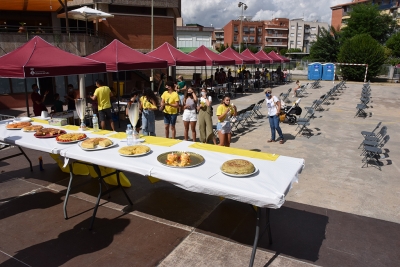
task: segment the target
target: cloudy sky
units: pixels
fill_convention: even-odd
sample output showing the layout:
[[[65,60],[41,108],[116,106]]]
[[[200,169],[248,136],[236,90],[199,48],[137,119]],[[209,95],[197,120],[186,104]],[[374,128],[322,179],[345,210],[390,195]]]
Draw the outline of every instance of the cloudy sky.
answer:
[[[304,17],[305,21],[312,21],[317,20],[323,22],[331,23],[331,11],[330,7],[339,4],[351,2],[351,0],[240,0],[249,7],[243,13],[244,16],[252,16],[254,20],[268,20],[279,17],[292,19]],[[241,10],[238,6],[239,1],[235,0],[182,0],[182,15],[184,24],[195,23],[205,26],[212,26],[217,28],[221,28],[227,24],[230,20],[237,19],[241,14]]]

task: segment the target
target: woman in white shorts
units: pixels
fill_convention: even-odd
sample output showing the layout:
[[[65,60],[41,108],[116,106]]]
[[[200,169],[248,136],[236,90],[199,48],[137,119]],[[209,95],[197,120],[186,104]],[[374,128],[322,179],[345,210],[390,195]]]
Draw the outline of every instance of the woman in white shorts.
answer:
[[[196,114],[197,106],[197,97],[192,88],[189,88],[185,93],[184,100],[184,104],[183,106],[184,110],[183,114],[184,130],[184,140],[188,141],[189,124],[192,132],[192,141],[195,142],[196,140],[196,133],[197,113]]]
[[[229,96],[225,96],[222,101],[220,105],[218,106],[216,114],[218,119],[217,129],[220,142],[219,146],[224,146],[229,147],[230,145],[232,131],[231,128],[230,120],[231,116],[237,116],[237,111],[236,106],[230,103],[230,98]]]

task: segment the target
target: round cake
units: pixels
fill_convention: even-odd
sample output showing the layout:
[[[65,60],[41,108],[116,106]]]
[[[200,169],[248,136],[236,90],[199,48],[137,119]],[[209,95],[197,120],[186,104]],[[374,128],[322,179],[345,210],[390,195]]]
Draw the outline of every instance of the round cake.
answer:
[[[133,145],[135,146],[131,146],[121,147],[123,148],[119,149],[119,153],[123,155],[138,155],[148,153],[150,150],[151,149],[147,146],[143,145]]]
[[[250,162],[246,160],[240,159],[232,159],[234,160],[229,160],[223,163],[222,167],[221,165],[221,170],[226,173],[230,174],[241,175],[254,173],[255,169],[254,165]]]

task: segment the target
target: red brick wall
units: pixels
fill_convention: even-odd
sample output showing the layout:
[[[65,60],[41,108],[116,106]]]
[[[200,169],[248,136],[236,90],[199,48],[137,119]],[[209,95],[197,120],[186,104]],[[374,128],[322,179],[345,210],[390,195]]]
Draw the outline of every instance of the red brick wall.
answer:
[[[342,17],[343,11],[341,8],[339,9],[332,10],[332,17],[331,24],[335,29],[340,30],[340,28],[342,21]]]
[[[107,19],[106,21],[102,21],[99,25],[99,30],[108,34],[114,38],[119,40],[129,46],[135,49],[146,49],[150,50],[151,44],[151,18],[144,16],[129,16],[117,15],[113,18]],[[168,42],[173,45],[176,46],[176,41],[173,35],[174,33],[174,18],[168,18],[154,17],[154,49],[166,42]]]

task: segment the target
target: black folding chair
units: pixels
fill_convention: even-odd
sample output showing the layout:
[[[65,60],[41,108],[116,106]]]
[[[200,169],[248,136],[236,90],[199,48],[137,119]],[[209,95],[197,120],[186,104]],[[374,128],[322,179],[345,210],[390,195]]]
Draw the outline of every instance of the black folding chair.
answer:
[[[384,154],[382,150],[382,148],[376,147],[366,147],[366,153],[362,161],[365,164],[361,167],[364,168],[364,166],[368,167],[368,165],[371,165],[381,170],[381,164],[383,164],[379,161],[382,159],[388,158],[389,156],[388,154]],[[370,163],[372,162],[373,164]]]
[[[300,128],[296,135],[296,136],[301,133],[302,135],[306,134],[309,139],[312,135],[312,131],[307,127],[311,124],[310,123],[309,121],[305,121],[303,122],[299,122],[297,123],[299,128]]]
[[[357,110],[357,111],[354,117],[355,117],[359,116],[358,117],[362,116],[367,117],[368,114],[365,111],[366,108],[367,110],[368,106],[366,104],[362,103],[361,104],[357,104],[356,108]]]
[[[371,132],[367,131],[363,131],[360,133],[364,136],[375,136],[375,131],[379,128],[382,123],[383,122],[379,122],[376,126]]]

